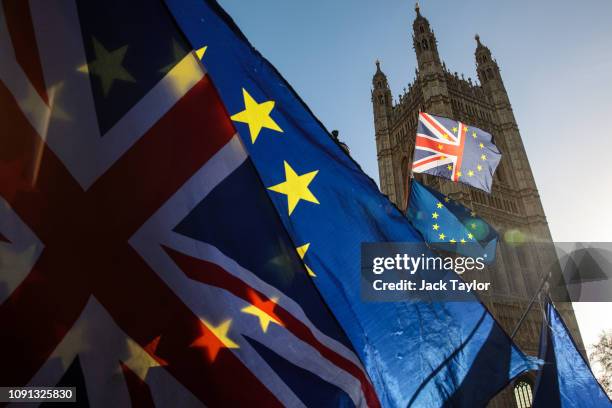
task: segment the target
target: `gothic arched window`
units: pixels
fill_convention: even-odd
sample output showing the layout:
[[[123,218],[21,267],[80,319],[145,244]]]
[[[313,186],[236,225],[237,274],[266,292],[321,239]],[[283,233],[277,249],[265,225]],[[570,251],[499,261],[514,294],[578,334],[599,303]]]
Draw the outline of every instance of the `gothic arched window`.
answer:
[[[424,27],[422,26],[420,26],[419,29],[421,33],[424,33]]]
[[[427,40],[423,39],[422,42],[422,47],[425,51],[426,50],[429,48]]]
[[[530,381],[526,378],[520,378],[516,383],[514,387],[514,394],[516,402],[518,408],[531,408],[533,399],[532,392],[532,387]]]

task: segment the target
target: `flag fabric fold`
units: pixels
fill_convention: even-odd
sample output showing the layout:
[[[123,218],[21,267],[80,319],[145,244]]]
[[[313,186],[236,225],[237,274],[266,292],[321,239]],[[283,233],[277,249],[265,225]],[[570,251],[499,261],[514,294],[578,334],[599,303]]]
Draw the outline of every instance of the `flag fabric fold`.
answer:
[[[421,234],[426,242],[433,247],[438,247],[444,250],[475,258],[482,257],[485,263],[489,264],[493,263],[495,259],[498,236],[497,232],[484,220],[478,216],[476,212],[464,206],[441,193],[420,183],[414,179],[411,184],[411,190],[407,215],[412,224]]]
[[[544,365],[538,375],[533,403],[534,408],[608,408],[612,406],[612,402],[596,379],[585,359],[579,351],[559,313],[549,299],[546,304],[546,317],[543,322],[540,340],[539,357],[544,361]]]
[[[490,193],[493,180],[493,175],[501,159],[501,153],[493,141],[492,135],[485,131],[476,127],[468,125],[456,120],[430,114],[420,111],[418,121],[412,170],[415,173],[425,173],[463,183]]]
[[[516,348],[481,303],[474,297],[473,302],[398,302],[365,303],[360,298],[360,246],[362,242],[407,241],[423,242],[402,213],[379,192],[376,185],[332,138],[278,71],[254,49],[229,16],[213,1],[187,0],[166,0],[166,4],[195,50],[205,50],[202,62],[214,80],[227,109],[279,214],[312,279],[349,338],[360,357],[375,388],[381,404],[387,407],[424,406],[442,406],[458,400],[474,406],[483,405],[514,376],[535,366]]]

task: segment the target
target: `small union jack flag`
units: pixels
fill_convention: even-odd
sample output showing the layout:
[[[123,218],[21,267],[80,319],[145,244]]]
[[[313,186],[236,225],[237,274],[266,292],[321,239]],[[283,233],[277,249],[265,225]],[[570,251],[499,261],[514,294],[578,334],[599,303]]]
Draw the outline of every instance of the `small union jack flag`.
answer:
[[[425,173],[467,184],[485,191],[490,192],[494,173],[501,159],[501,153],[492,141],[492,135],[481,129],[467,125],[459,121],[422,112],[419,116],[412,169],[413,173]]]

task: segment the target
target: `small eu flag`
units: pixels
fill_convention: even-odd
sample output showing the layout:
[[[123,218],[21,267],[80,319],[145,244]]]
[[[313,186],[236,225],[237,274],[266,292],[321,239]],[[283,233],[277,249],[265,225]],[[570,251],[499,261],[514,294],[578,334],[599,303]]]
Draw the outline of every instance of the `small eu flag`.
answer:
[[[492,135],[478,128],[469,126],[459,121],[422,112],[419,115],[412,171],[416,173],[425,173],[470,185],[490,193],[494,173],[501,159],[501,153],[492,141]]]
[[[535,408],[543,407],[610,408],[612,403],[594,376],[583,356],[579,352],[566,326],[558,312],[549,300],[546,306],[546,316],[544,320],[541,334],[539,356],[545,363],[538,375],[533,405]]]
[[[425,186],[413,179],[407,215],[413,225],[421,234],[427,243],[434,246],[438,245],[445,250],[454,252],[467,256],[484,258],[486,263],[490,264],[494,261],[498,239],[498,234],[489,224],[477,216],[476,212],[460,204],[439,192]]]

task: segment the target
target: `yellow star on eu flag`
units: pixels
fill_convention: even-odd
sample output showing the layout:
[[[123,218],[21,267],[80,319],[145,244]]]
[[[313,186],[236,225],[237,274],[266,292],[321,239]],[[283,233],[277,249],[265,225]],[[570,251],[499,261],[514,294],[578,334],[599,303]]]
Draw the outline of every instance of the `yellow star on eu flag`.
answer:
[[[271,322],[281,326],[284,326],[279,317],[273,312],[279,298],[273,297],[268,300],[263,300],[256,295],[253,295],[255,303],[241,309],[241,312],[252,315],[258,318],[260,326],[263,332],[266,333]]]
[[[310,244],[311,243],[307,243],[303,245],[296,248],[297,251],[300,257],[300,259],[304,260],[305,255],[309,248]],[[307,271],[308,275],[312,277],[316,277],[316,275],[308,265],[304,263],[304,265]]]
[[[174,39],[172,41],[173,54],[172,61],[158,71],[162,72],[162,73],[166,74],[183,58],[186,53],[185,49]]]
[[[142,380],[144,381],[146,378],[150,368],[168,365],[166,361],[158,358],[154,358],[151,354],[152,350],[154,352],[158,342],[159,342],[159,336],[144,348],[142,348],[132,340],[128,338],[127,343],[127,349],[129,356],[123,361],[128,368]]]
[[[108,51],[97,39],[93,38],[93,47],[96,58],[95,60],[78,68],[78,71],[85,73],[89,72],[99,77],[101,83],[104,96],[107,96],[115,80],[120,80],[130,82],[136,82],[130,73],[122,65],[128,46],[126,45],[112,51]]]
[[[160,69],[160,72],[166,74],[180,62],[183,58],[186,53],[184,49],[177,41],[173,39],[172,44],[173,42],[173,61],[167,65]],[[194,51],[199,61],[201,61],[207,49],[207,46],[204,46]]]
[[[320,171],[316,170],[299,176],[288,163],[284,160],[284,168],[286,181],[270,187],[267,189],[286,195],[288,202],[288,214],[291,215],[298,203],[302,200],[308,201],[316,204],[320,204],[316,197],[312,193],[308,187],[318,173]]]
[[[243,96],[245,108],[244,110],[231,116],[232,120],[248,124],[251,140],[254,145],[262,128],[270,129],[282,133],[283,131],[275,121],[271,118],[270,114],[276,104],[272,100],[259,103],[243,88]]]
[[[204,46],[200,48],[196,50],[195,51],[196,55],[200,61],[201,60],[202,60],[205,53],[207,49],[207,46]]]
[[[240,346],[227,336],[231,326],[232,320],[229,319],[216,326],[204,320],[201,321],[207,330],[201,330],[201,334],[191,345],[191,347],[206,348],[211,362],[215,361],[218,354],[223,348],[233,349],[240,348]]]

